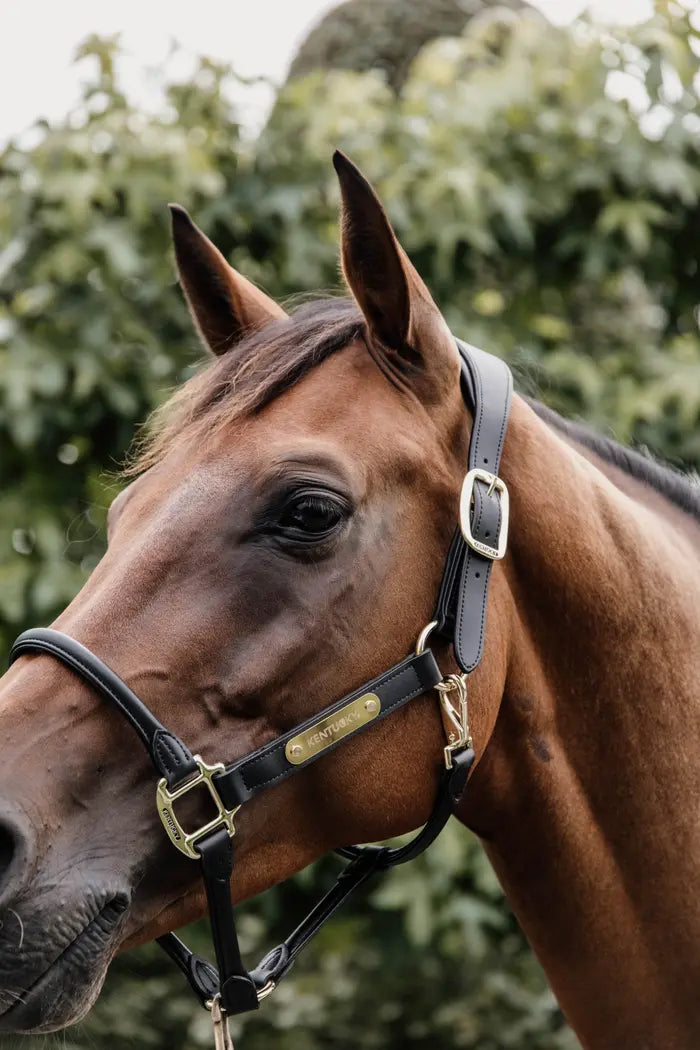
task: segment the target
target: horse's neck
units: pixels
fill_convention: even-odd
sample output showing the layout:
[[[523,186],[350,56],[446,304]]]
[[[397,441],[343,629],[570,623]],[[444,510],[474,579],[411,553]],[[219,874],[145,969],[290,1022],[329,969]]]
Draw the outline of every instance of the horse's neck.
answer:
[[[474,777],[463,817],[482,837],[509,899],[544,966],[558,998],[585,1046],[599,1050],[694,1050],[700,1043],[700,701],[697,678],[700,665],[700,529],[669,508],[668,516],[631,499],[534,416],[521,401],[515,401],[504,470],[511,492],[511,539],[507,576],[512,626],[505,693],[492,737]]]

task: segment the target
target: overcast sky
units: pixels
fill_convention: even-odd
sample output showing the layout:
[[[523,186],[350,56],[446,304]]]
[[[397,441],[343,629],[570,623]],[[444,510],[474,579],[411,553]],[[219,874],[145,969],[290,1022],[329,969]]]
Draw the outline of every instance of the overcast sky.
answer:
[[[40,116],[55,120],[65,114],[78,95],[82,71],[70,63],[77,44],[91,33],[108,34],[121,33],[128,56],[124,66],[124,81],[131,96],[148,104],[147,68],[162,63],[173,40],[181,44],[189,54],[205,54],[231,64],[238,73],[247,76],[263,75],[281,82],[294,51],[309,29],[338,0],[130,0],[0,0],[0,142],[30,127]],[[634,21],[648,16],[652,9],[652,0],[596,0],[590,5],[598,18],[614,11],[615,20]],[[585,0],[537,0],[537,5],[556,21],[567,21],[586,7]],[[245,94],[246,119],[253,126],[260,120],[270,94],[262,88]]]

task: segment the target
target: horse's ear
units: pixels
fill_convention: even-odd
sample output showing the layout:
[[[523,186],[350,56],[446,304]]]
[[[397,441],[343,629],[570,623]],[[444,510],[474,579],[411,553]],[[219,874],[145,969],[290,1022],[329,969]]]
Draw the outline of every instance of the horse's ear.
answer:
[[[366,319],[371,350],[385,369],[405,382],[420,383],[425,394],[431,399],[439,397],[448,386],[453,388],[459,367],[456,347],[445,322],[422,280],[398,242],[381,203],[371,186],[354,164],[341,151],[335,151],[333,161],[340,183],[342,202],[342,267],[348,285]]]
[[[170,208],[174,246],[179,277],[192,316],[206,346],[217,356],[224,354],[248,331],[260,328],[272,321],[288,316],[279,305],[229,265],[219,250],[194,223],[186,211],[178,205],[171,203]]]

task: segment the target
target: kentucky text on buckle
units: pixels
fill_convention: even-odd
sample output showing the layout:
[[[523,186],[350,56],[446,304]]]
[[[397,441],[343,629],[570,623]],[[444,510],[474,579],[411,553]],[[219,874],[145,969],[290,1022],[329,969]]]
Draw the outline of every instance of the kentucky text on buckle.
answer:
[[[164,778],[159,781],[156,794],[158,812],[164,828],[173,844],[183,853],[191,859],[200,859],[195,845],[199,839],[220,827],[224,827],[232,838],[235,832],[233,819],[239,807],[228,811],[221,801],[212,778],[215,774],[224,772],[225,768],[222,763],[207,765],[198,754],[193,757],[200,772],[172,790]],[[188,833],[176,815],[174,805],[176,801],[203,784],[218,813],[211,821]]]
[[[476,468],[469,471],[465,477],[460,496],[460,527],[464,540],[474,551],[491,560],[501,560],[506,553],[509,519],[509,495],[506,485],[498,476],[480,468]],[[495,491],[500,495],[500,526],[496,546],[487,544],[474,537],[471,522],[475,485],[477,480],[489,486],[487,495],[489,496]]]

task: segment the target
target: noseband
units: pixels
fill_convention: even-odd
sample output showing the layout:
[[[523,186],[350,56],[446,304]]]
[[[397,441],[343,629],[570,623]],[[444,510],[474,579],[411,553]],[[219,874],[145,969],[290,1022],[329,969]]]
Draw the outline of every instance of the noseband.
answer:
[[[56,658],[119,710],[139,736],[160,776],[156,794],[158,813],[172,844],[188,857],[200,862],[208,903],[217,967],[193,953],[171,932],[157,941],[178,966],[203,1005],[212,1010],[217,1046],[230,1046],[225,1016],[255,1010],[289,970],[298,954],[349,896],[373,874],[413,859],[426,849],[444,827],[462,795],[474,758],[467,714],[467,675],[481,662],[491,564],[505,554],[508,525],[508,492],[498,473],[512,393],[512,374],[502,361],[458,340],[463,398],[474,414],[469,460],[460,500],[460,521],[447,556],[434,617],[421,634],[413,654],[275,740],[231,764],[208,765],[160,722],[129,686],[89,650],[70,637],[53,629],[32,629],[21,634],[11,650],[10,663],[28,653],[46,653]],[[432,688],[438,691],[448,740],[435,804],[427,824],[409,843],[397,848],[376,845],[348,847],[337,851],[349,861],[332,888],[284,942],[268,953],[254,970],[248,972],[241,958],[230,895],[234,861],[234,817],[239,807],[269,787],[293,775],[353,736]],[[198,787],[207,790],[217,815],[194,831],[186,832],[176,814],[176,802]],[[430,634],[451,641],[462,673],[443,676],[427,643]]]

